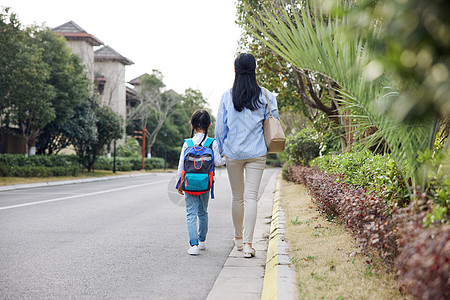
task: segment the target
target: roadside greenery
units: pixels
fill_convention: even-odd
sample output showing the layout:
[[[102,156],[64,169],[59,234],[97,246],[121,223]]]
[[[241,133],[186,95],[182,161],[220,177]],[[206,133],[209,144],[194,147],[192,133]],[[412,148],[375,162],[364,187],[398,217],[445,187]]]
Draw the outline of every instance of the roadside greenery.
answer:
[[[77,155],[44,155],[26,156],[22,154],[0,154],[0,177],[42,177],[65,176],[76,176],[83,171],[83,167],[79,162]],[[141,170],[141,165],[142,161],[140,157],[116,157],[116,171],[134,171]],[[93,170],[105,170],[109,171],[113,170],[113,158],[108,158],[103,156],[96,159]],[[144,165],[146,171],[164,168],[164,159],[160,158],[145,158]]]
[[[383,264],[397,273],[403,291],[420,298],[441,299],[450,297],[448,276],[450,268],[446,251],[450,242],[449,208],[450,194],[449,116],[450,66],[449,48],[450,16],[449,3],[441,0],[375,1],[370,0],[348,1],[333,0],[317,1],[259,1],[241,0],[237,2],[239,24],[244,29],[240,48],[258,55],[260,81],[279,94],[280,107],[305,116],[308,121],[291,127],[285,153],[288,162],[282,173],[289,179],[306,185],[324,215],[330,219],[342,221],[349,230],[354,233],[360,246],[370,258],[369,262]],[[328,154],[324,151],[317,154],[317,144],[324,144],[317,138],[331,132],[340,137],[340,145]],[[318,168],[311,168],[294,165],[313,166]]]
[[[116,157],[116,171],[124,171],[141,170],[142,163],[142,159],[138,157]],[[164,158],[144,158],[144,170],[163,169],[164,167]],[[100,157],[95,161],[94,169],[99,170],[113,170],[113,158]]]
[[[196,109],[209,109],[207,101],[199,90],[187,89],[182,96],[165,87],[163,74],[157,70],[140,77],[140,93],[136,96],[142,101],[133,109],[129,110],[126,120],[121,120],[119,116],[103,103],[92,89],[92,83],[86,76],[80,57],[71,53],[63,37],[58,37],[50,28],[43,26],[22,26],[17,16],[8,8],[2,8],[0,12],[0,105],[0,133],[2,138],[13,135],[25,139],[27,147],[26,153],[33,156],[35,148],[38,155],[52,155],[60,153],[63,149],[72,148],[76,151],[80,164],[89,171],[94,170],[97,157],[112,152],[113,141],[119,141],[124,134],[122,129],[126,127],[125,135],[133,136],[135,132],[147,128],[146,151],[154,157],[167,157],[167,167],[176,167],[183,140],[191,135],[189,121],[192,114]],[[117,153],[123,156],[132,156],[141,155],[139,148],[140,140],[131,142],[129,138],[127,145],[121,146]],[[0,153],[5,153],[8,149],[3,139],[0,145]],[[213,122],[209,135],[214,136],[214,117]]]
[[[23,28],[15,14],[9,12],[9,8],[3,8],[0,12],[0,67],[0,127],[2,132],[22,136],[26,140],[27,152],[31,147],[35,147],[40,136],[45,131],[40,147],[53,151],[51,143],[59,133],[57,128],[73,115],[75,107],[85,100],[88,94],[88,82],[86,78],[79,58],[71,54],[62,38],[58,38],[49,28],[42,28],[34,26]]]
[[[374,154],[366,149],[365,151],[344,153],[337,155],[328,155],[316,158],[310,165],[318,167],[325,173],[339,175],[337,180],[361,187],[376,193],[385,200],[387,204],[391,206],[397,204],[404,206],[409,203],[408,193],[407,188],[393,158],[389,155]]]
[[[0,154],[0,177],[38,177],[61,176],[76,176],[82,169],[75,156],[58,155],[46,156],[41,155],[31,156],[26,156],[22,154]]]

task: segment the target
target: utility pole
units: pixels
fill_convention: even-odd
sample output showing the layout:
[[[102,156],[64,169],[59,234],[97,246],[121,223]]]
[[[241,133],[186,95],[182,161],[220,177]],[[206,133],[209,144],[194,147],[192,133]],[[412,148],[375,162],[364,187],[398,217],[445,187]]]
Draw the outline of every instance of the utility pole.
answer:
[[[135,138],[139,138],[142,139],[142,156],[141,171],[142,171],[146,170],[144,168],[145,150],[145,146],[146,134],[147,129],[144,127],[142,131],[133,131],[133,133],[137,134],[141,134],[139,135],[132,136]]]

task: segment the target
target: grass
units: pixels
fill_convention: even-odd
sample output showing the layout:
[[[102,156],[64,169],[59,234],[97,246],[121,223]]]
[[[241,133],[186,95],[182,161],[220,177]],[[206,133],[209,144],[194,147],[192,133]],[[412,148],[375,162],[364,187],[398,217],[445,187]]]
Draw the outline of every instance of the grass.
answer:
[[[282,205],[286,213],[286,227],[285,237],[288,242],[290,249],[291,265],[296,274],[299,299],[408,299],[399,292],[399,287],[396,282],[393,274],[388,274],[374,270],[366,263],[367,257],[360,254],[359,249],[350,233],[346,232],[340,224],[328,221],[318,213],[308,194],[306,187],[282,181]]]
[[[78,176],[72,176],[50,177],[0,177],[0,186],[32,183],[47,182],[56,181],[71,180],[89,178],[100,177],[113,176],[124,175],[137,174],[141,174],[143,171],[138,171],[118,172],[114,173],[108,170],[96,170],[93,172],[83,172],[78,174]],[[172,169],[153,169],[155,170],[145,171],[146,173],[169,172],[175,171]]]

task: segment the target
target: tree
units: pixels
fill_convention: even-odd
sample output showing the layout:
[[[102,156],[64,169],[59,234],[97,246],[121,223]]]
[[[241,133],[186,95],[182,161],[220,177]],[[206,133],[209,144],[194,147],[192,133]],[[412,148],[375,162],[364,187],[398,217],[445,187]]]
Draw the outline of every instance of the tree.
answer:
[[[242,27],[243,32],[240,42],[240,51],[251,51],[257,62],[257,79],[263,86],[276,93],[280,110],[291,114],[304,115],[310,120],[310,124],[319,132],[329,130],[333,131],[340,137],[342,150],[346,150],[351,144],[350,134],[344,125],[345,121],[338,111],[338,103],[336,99],[335,84],[320,74],[311,70],[299,69],[269,47],[259,39],[255,38],[254,33],[260,34],[257,24],[263,24],[257,12],[263,10],[265,1],[245,0],[238,0],[237,5],[238,24]],[[300,7],[291,4],[291,1],[281,0],[271,1],[272,7],[277,7],[276,11],[280,10],[296,12]],[[292,128],[288,127],[290,129],[298,130],[302,128]],[[255,22],[254,24],[248,20]]]
[[[170,166],[175,167],[177,166],[180,153],[184,139],[190,137],[191,133],[190,119],[194,111],[198,109],[205,109],[210,111],[207,101],[199,90],[187,88],[182,96],[181,102],[176,105],[174,109],[174,113],[166,120],[160,130],[160,132],[164,132],[168,135],[163,138],[157,138],[152,148],[152,154],[159,157],[164,156],[164,147],[166,149],[167,160]],[[208,133],[209,136],[214,136],[214,130],[215,118],[211,113],[212,124]]]
[[[89,94],[89,81],[84,72],[84,68],[78,56],[71,53],[63,37],[58,38],[54,32],[48,28],[45,28],[35,32],[34,39],[39,47],[43,49],[43,60],[50,68],[50,76],[47,82],[54,88],[55,96],[51,100],[52,106],[55,112],[55,119],[46,125],[43,129],[38,140],[38,153],[46,153],[50,154],[58,152],[69,145],[69,138],[63,131],[63,127],[66,121],[74,115],[74,110],[81,103],[86,100]]]
[[[95,114],[95,109],[97,105],[93,99],[89,99],[91,100],[81,103],[75,110],[74,116],[67,121],[65,125],[65,132],[70,138],[70,142],[76,151],[79,162],[90,171],[89,166],[92,162],[96,141],[97,143],[98,137],[97,118]]]
[[[395,118],[402,120],[421,120],[438,115],[443,119],[450,119],[450,102],[448,96],[450,92],[450,2],[445,0],[436,0],[422,1],[418,0],[400,1],[390,1],[382,0],[376,2],[365,0],[359,6],[353,8],[352,13],[370,15],[379,20],[381,28],[380,33],[371,42],[371,48],[374,52],[376,60],[381,63],[384,69],[391,74],[402,93],[396,100],[390,110]],[[364,24],[360,23],[357,29],[363,31]]]
[[[130,113],[127,119],[127,125],[134,130],[140,130],[145,127],[147,128],[147,147],[149,153],[165,121],[175,112],[177,104],[181,102],[181,96],[172,90],[166,91],[162,91],[165,86],[163,82],[163,75],[157,70],[153,70],[151,75],[146,74],[140,78],[140,82],[141,88],[140,95],[142,102],[137,108]]]
[[[355,126],[355,130],[363,137],[367,129],[376,128],[376,131],[366,138],[369,143],[382,140],[386,142],[387,148],[395,159],[407,185],[411,182],[413,186],[417,186],[420,164],[418,160],[418,153],[423,152],[429,147],[429,141],[434,141],[436,136],[434,119],[426,119],[419,122],[400,123],[394,118],[383,110],[396,100],[399,94],[394,92],[399,86],[387,86],[393,82],[390,73],[384,73],[375,60],[369,42],[375,39],[378,32],[377,20],[370,16],[371,21],[365,32],[361,30],[352,30],[351,34],[347,34],[354,20],[349,14],[342,14],[341,10],[331,11],[312,9],[302,3],[298,5],[303,9],[290,15],[284,10],[270,6],[258,13],[258,19],[251,19],[252,24],[258,28],[260,32],[253,31],[256,37],[298,69],[311,70],[336,83],[335,89],[341,95],[340,104],[347,111]],[[340,7],[349,10],[353,7],[349,3]]]
[[[31,147],[35,146],[37,138],[44,127],[55,118],[55,113],[51,101],[55,94],[54,88],[47,81],[50,76],[50,70],[48,65],[43,60],[43,49],[38,46],[32,36],[34,33],[33,29],[22,30],[15,14],[9,14],[9,8],[4,8],[0,15],[0,53],[0,111],[2,118],[2,124],[7,130],[12,126],[17,126],[24,137],[26,142],[27,150]]]
[[[93,98],[88,101],[81,103],[77,108],[73,117],[65,124],[65,132],[70,138],[71,143],[74,147],[80,162],[90,172],[94,171],[94,166],[96,159],[105,146],[109,145],[114,140],[122,138],[123,133],[120,116],[115,113],[107,106],[100,106],[97,99]]]

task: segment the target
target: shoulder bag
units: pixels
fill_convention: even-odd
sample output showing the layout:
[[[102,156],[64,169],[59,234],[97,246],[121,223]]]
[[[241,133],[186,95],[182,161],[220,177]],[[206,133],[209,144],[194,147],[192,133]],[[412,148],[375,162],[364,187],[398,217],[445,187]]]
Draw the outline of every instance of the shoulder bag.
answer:
[[[286,128],[281,124],[280,120],[273,116],[270,105],[270,103],[266,89],[264,89],[265,94],[267,101],[268,106],[270,115],[263,123],[263,129],[265,141],[267,148],[267,153],[277,153],[282,152],[285,148],[285,144],[286,140],[284,132]]]

